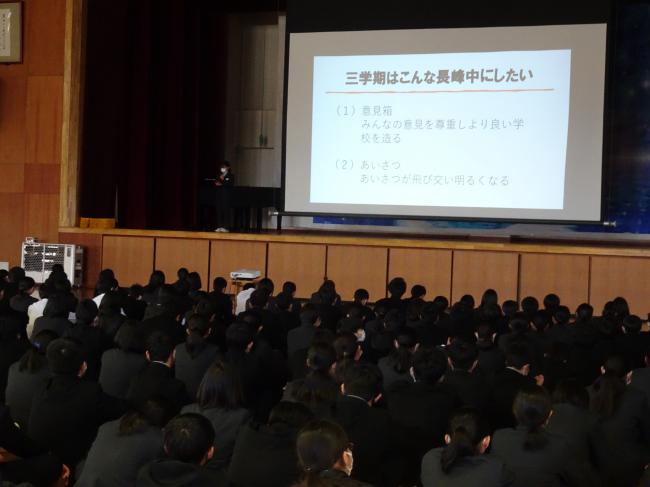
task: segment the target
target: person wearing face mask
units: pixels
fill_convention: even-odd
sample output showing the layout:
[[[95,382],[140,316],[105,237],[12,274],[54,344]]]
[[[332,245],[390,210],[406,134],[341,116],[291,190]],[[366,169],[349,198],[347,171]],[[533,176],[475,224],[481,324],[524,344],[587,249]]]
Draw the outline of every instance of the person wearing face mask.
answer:
[[[224,188],[233,187],[235,183],[235,177],[232,172],[230,163],[224,160],[220,165],[218,177],[214,181],[214,185],[218,188]],[[217,229],[214,231],[221,232],[228,232],[227,226],[228,226],[230,218],[230,209],[223,206],[217,206]]]

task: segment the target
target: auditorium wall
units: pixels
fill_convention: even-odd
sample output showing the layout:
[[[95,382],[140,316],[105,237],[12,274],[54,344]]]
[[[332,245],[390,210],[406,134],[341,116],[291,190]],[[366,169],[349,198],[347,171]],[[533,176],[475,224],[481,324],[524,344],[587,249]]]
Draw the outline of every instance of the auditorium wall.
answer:
[[[58,236],[59,187],[60,173],[65,21],[65,0],[23,0],[23,59],[21,63],[0,65],[0,261],[9,261],[10,265],[20,265],[20,245],[25,236],[36,236],[42,241],[56,241]]]

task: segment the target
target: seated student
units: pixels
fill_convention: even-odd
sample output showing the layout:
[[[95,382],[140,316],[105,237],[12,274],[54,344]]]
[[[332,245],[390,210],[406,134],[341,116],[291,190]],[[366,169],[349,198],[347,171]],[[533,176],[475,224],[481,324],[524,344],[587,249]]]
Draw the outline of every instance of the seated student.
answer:
[[[311,410],[315,417],[330,417],[336,400],[339,394],[339,387],[334,378],[334,369],[336,365],[336,353],[332,345],[326,340],[316,342],[309,348],[306,361],[308,372],[304,378],[297,379],[287,384],[284,391],[283,400],[287,401],[300,402]]]
[[[165,273],[159,270],[155,270],[151,273],[148,284],[144,287],[143,292],[143,300],[149,304],[156,304],[158,300],[158,291],[165,285],[166,279]],[[169,285],[169,286],[173,291],[173,286]]]
[[[351,487],[370,487],[369,485],[350,478],[353,471],[354,458],[351,445],[343,428],[336,423],[325,420],[318,420],[310,423],[301,430],[296,441],[296,448],[300,467],[302,471],[302,479],[291,487],[318,487],[322,486]]]
[[[163,455],[162,428],[170,418],[163,405],[153,401],[147,401],[140,408],[132,409],[126,413],[119,419],[105,423],[99,429],[96,438],[89,451],[80,476],[75,484],[76,487],[120,487],[134,484],[140,468]]]
[[[478,411],[471,409],[460,409],[451,418],[448,432],[445,436],[446,447],[433,449],[426,454],[422,460],[421,479],[423,487],[500,487],[509,486],[513,479],[512,473],[506,469],[503,461],[485,453],[489,446],[491,439],[489,426],[479,415]]]
[[[116,348],[110,349],[102,354],[99,383],[107,394],[120,398],[126,398],[131,380],[147,366],[148,362],[144,352],[144,345],[142,337],[137,328],[137,323],[128,319],[120,328],[115,337]]]
[[[512,343],[506,351],[506,368],[495,376],[492,385],[488,402],[489,419],[492,425],[496,429],[516,426],[516,421],[511,408],[518,392],[536,384],[535,379],[529,377],[530,367],[530,361],[527,348],[523,345],[518,343]]]
[[[147,338],[145,355],[149,363],[132,380],[126,397],[132,405],[140,405],[150,399],[164,400],[174,413],[178,413],[182,407],[190,402],[185,389],[183,382],[175,378],[172,368],[175,360],[174,345],[170,337],[160,332],[154,332]]]
[[[314,305],[322,322],[322,326],[329,329],[334,332],[338,323],[343,316],[343,312],[340,306],[341,300],[339,295],[337,294],[334,281],[326,280],[320,287],[318,291],[312,295],[310,302]]]
[[[188,413],[177,416],[166,425],[163,431],[163,447],[165,454],[165,458],[153,462],[141,468],[134,486],[139,487],[189,486],[196,487],[225,487],[227,484],[223,475],[204,468],[214,454],[214,445],[215,433],[209,420],[198,414]]]
[[[399,480],[399,472],[392,468],[397,447],[394,440],[396,433],[387,410],[375,407],[382,396],[382,380],[381,371],[373,364],[357,363],[345,369],[341,389],[342,394],[336,403],[333,419],[344,428],[349,438],[355,445],[355,469],[353,477],[376,486],[392,485]]]
[[[144,317],[147,306],[147,302],[143,300],[144,287],[138,284],[134,284],[129,288],[128,293],[123,302],[122,309],[127,318],[138,321],[142,321]]]
[[[644,362],[643,366],[632,371],[629,375],[629,385],[639,390],[645,394],[649,404],[650,404],[650,347],[645,350]]]
[[[99,310],[101,305],[106,294],[112,292],[116,292],[119,288],[119,284],[114,276],[102,276],[97,282],[95,288],[95,294],[93,300]]]
[[[98,325],[110,339],[113,339],[120,327],[127,318],[122,312],[122,308],[124,300],[122,295],[116,291],[112,291],[105,294],[98,309],[98,314],[97,319]]]
[[[466,342],[460,339],[455,339],[446,349],[450,370],[447,371],[444,377],[443,382],[454,390],[459,399],[462,406],[471,407],[482,410],[487,402],[488,390],[488,386],[486,378],[478,368],[478,348],[474,344]]]
[[[81,345],[88,367],[85,378],[97,381],[100,371],[102,353],[111,346],[111,340],[101,327],[98,326],[96,319],[98,312],[97,307],[93,300],[86,299],[79,302],[76,308],[76,320],[72,327],[67,330],[64,337],[74,340]]]
[[[364,323],[368,323],[376,318],[375,312],[368,306],[368,304],[370,297],[369,292],[365,289],[361,288],[356,290],[353,296],[353,302],[348,305],[345,309],[345,315],[349,314],[350,310],[354,308],[359,310]]]
[[[11,365],[8,376],[5,397],[5,401],[13,419],[23,430],[27,430],[32,401],[35,394],[50,375],[50,371],[46,355],[46,350],[50,342],[59,337],[54,332],[45,330],[32,339],[32,345],[19,360]]]
[[[50,330],[62,337],[73,324],[68,320],[69,310],[63,298],[59,295],[54,295],[49,297],[47,303],[43,312],[43,316],[35,320],[32,332],[32,337],[44,330]]]
[[[194,315],[189,318],[186,326],[187,338],[185,343],[177,345],[175,349],[176,360],[175,361],[175,376],[185,384],[187,395],[190,399],[194,399],[200,384],[206,371],[215,360],[219,352],[217,347],[207,342],[207,339],[211,332],[211,323],[205,318],[199,315]]]
[[[491,325],[484,323],[478,326],[476,333],[478,353],[478,367],[485,375],[489,380],[498,373],[505,369],[505,353],[496,345],[495,340],[497,335]]]
[[[296,440],[298,431],[308,423],[313,417],[311,411],[302,404],[284,401],[275,406],[272,410],[267,424],[259,425],[253,421],[243,426],[237,438],[228,470],[228,477],[231,487],[285,487],[298,480],[300,475],[296,453]],[[254,459],[254,468],[251,468],[251,459]]]
[[[447,368],[447,361],[443,352],[436,349],[420,348],[413,354],[411,372],[414,383],[398,382],[392,390],[387,392],[388,409],[392,418],[404,431],[404,439],[399,447],[404,453],[406,461],[404,482],[411,486],[416,483],[421,460],[425,453],[431,449],[443,445],[444,436],[452,412],[458,404],[457,396],[449,387],[440,382]]]
[[[7,485],[19,484],[24,485],[33,485],[37,487],[46,487],[54,484],[62,475],[63,466],[57,458],[25,435],[24,431],[17,427],[11,417],[8,410],[4,405],[0,404],[0,447],[3,451],[0,455],[0,484],[4,486],[6,481],[11,483]]]
[[[287,347],[288,349],[287,337],[290,332],[300,326],[300,303],[292,298],[290,294],[282,292],[274,298],[274,302],[276,309],[275,313],[277,323],[280,328],[282,335],[281,341],[279,349],[285,357],[288,355]]]
[[[307,366],[307,357],[309,348],[304,348],[306,349],[298,350],[288,357],[288,364],[290,371],[290,377],[294,380],[304,378],[309,370]],[[314,334],[313,338],[309,346],[320,344],[332,345],[335,339],[335,335],[330,330],[319,327]],[[334,351],[334,356],[336,355]]]
[[[552,412],[551,399],[542,387],[534,385],[518,392],[513,405],[513,410],[517,423],[517,428],[500,429],[495,432],[492,441],[492,454],[501,459],[515,475],[514,487],[530,487],[554,485],[573,485],[578,480],[572,473],[576,466],[575,461],[568,444],[562,437],[554,435],[546,430],[546,424]]]
[[[379,360],[378,365],[383,377],[383,390],[389,390],[394,383],[401,381],[411,381],[410,370],[412,363],[412,356],[418,348],[417,334],[413,329],[405,327],[401,328],[393,342],[394,347],[389,355]]]
[[[231,297],[225,293],[227,286],[227,281],[222,277],[216,277],[213,282],[213,290],[208,294],[208,298],[212,301],[215,311],[215,318],[218,323],[228,325],[232,322],[233,316],[233,305]]]
[[[0,403],[3,403],[5,398],[5,391],[10,367],[30,348],[29,342],[25,336],[23,321],[19,317],[12,315],[0,317]]]
[[[66,339],[56,339],[49,344],[46,355],[53,376],[47,380],[34,396],[28,426],[28,435],[40,444],[48,448],[67,465],[72,469],[83,459],[96,435],[98,427],[105,422],[119,417],[125,409],[122,402],[105,394],[97,383],[82,379],[87,367],[80,347],[73,341]]]
[[[287,352],[289,357],[293,356],[299,350],[307,349],[311,343],[316,330],[320,327],[321,323],[320,318],[313,304],[306,304],[300,312],[300,326],[289,331],[287,335]]]
[[[236,295],[235,300],[235,316],[246,311],[249,298],[256,289],[255,284],[253,283],[246,283],[243,287],[241,291]]]
[[[628,315],[622,321],[623,334],[617,337],[615,343],[616,354],[624,357],[626,361],[626,366],[629,371],[644,366],[645,362],[645,352],[650,344],[648,338],[648,332],[641,332],[642,324],[641,319],[635,315]]]
[[[626,387],[625,382],[627,371],[624,359],[619,356],[612,356],[604,364],[601,375],[590,388],[590,408],[598,417],[597,429],[591,434],[598,471],[605,485],[629,486],[636,485],[645,467],[650,461],[650,411],[645,394],[632,387]]]
[[[17,294],[10,298],[10,306],[13,310],[27,316],[28,308],[39,300],[31,295],[36,291],[36,285],[34,279],[30,277],[22,277],[18,283],[18,294]]]
[[[182,307],[178,297],[172,285],[168,285],[162,284],[155,292],[155,301],[149,302],[145,314],[145,318],[140,324],[139,328],[146,340],[153,332],[161,332],[167,335],[171,338],[175,345],[181,343],[185,340],[186,335],[181,323],[181,319],[185,311]]]
[[[227,467],[231,457],[237,436],[242,426],[250,419],[251,413],[244,406],[242,387],[237,371],[230,365],[222,361],[218,361],[208,368],[198,389],[197,402],[183,408],[182,413],[197,413],[207,417],[215,431],[214,455],[206,464],[206,468],[214,470],[221,470]]]

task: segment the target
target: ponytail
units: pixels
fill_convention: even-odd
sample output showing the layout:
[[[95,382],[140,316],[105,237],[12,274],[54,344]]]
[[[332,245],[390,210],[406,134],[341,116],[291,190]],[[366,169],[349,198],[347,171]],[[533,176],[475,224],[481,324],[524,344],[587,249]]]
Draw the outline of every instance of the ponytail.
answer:
[[[539,386],[533,386],[520,391],[517,395],[513,404],[513,412],[519,426],[523,427],[526,431],[526,435],[524,439],[523,449],[529,451],[539,450],[545,447],[548,443],[548,439],[545,433],[545,425],[552,411],[552,404],[551,399],[547,392]]]
[[[604,418],[610,418],[617,410],[622,396],[625,390],[625,386],[622,380],[613,373],[607,372],[597,379],[593,387],[594,392],[590,404],[591,410],[595,412]]]

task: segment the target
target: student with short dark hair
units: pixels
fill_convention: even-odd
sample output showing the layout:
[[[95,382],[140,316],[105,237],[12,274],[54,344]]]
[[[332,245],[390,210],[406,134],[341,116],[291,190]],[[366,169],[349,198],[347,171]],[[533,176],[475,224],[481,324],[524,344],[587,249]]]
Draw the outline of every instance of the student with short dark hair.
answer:
[[[479,355],[477,346],[472,343],[459,339],[455,339],[446,349],[450,370],[446,371],[443,381],[448,386],[455,392],[459,399],[462,406],[466,407],[470,407],[482,410],[486,404],[489,391],[486,377],[478,368],[478,359]]]
[[[302,309],[300,313],[300,326],[289,331],[287,335],[287,353],[289,357],[293,356],[297,351],[308,348],[313,338],[314,334],[321,324],[320,317],[314,305],[310,304],[306,304]]]
[[[163,447],[165,454],[165,458],[151,463],[141,468],[138,474],[135,487],[160,487],[178,485],[197,487],[223,487],[227,485],[224,475],[217,472],[210,471],[204,467],[210,460],[214,453],[214,445],[215,433],[209,420],[199,414],[187,413],[178,416],[171,420],[165,427],[163,431]]]
[[[127,320],[122,324],[115,337],[116,348],[109,349],[102,354],[99,382],[106,393],[122,399],[127,397],[131,380],[143,370],[148,364],[144,351],[144,340],[138,329],[138,323],[132,320]]]
[[[97,383],[82,379],[87,367],[80,347],[75,342],[61,337],[48,344],[46,355],[52,375],[42,386],[34,396],[29,419],[28,435],[42,445],[47,447],[70,468],[75,468],[78,462],[83,459],[96,435],[98,427],[105,422],[119,417],[124,412],[124,403],[105,394]]]
[[[204,317],[194,313],[187,321],[186,328],[187,337],[185,343],[177,345],[175,349],[175,377],[180,380],[185,384],[187,395],[190,399],[194,399],[200,384],[206,371],[215,360],[219,352],[216,346],[207,342],[211,332],[211,323]]]
[[[505,466],[502,460],[486,453],[491,441],[491,435],[489,426],[475,409],[461,409],[453,414],[450,421],[448,432],[445,436],[446,446],[429,451],[422,460],[421,479],[423,487],[435,487],[439,486],[452,487],[503,487],[511,485],[514,476]]]
[[[349,478],[353,471],[354,459],[351,445],[343,428],[334,422],[323,420],[311,422],[300,431],[296,443],[296,448],[300,467],[302,471],[302,479],[292,487],[323,487],[327,486],[346,487],[370,487],[369,485]]]
[[[153,332],[146,341],[145,355],[149,363],[132,380],[126,397],[132,405],[138,406],[151,399],[161,400],[174,413],[179,412],[182,407],[190,402],[184,383],[174,377],[173,368],[175,360],[174,344],[170,337],[160,332]]]
[[[209,420],[216,433],[214,444],[214,455],[206,464],[206,468],[213,470],[221,470],[227,467],[234,448],[234,444],[241,427],[250,419],[251,415],[250,411],[244,407],[243,391],[240,379],[236,369],[222,361],[217,361],[208,368],[199,386],[197,394],[197,402],[184,407],[182,413],[200,413]]]
[[[250,422],[243,426],[236,441],[232,458],[228,470],[228,477],[231,487],[286,487],[299,479],[298,459],[296,455],[296,440],[299,430],[307,424],[313,417],[311,411],[305,406],[299,403],[281,401],[272,410],[267,423],[260,425],[254,422]],[[254,459],[254,468],[251,468],[251,459]]]
[[[75,314],[76,318],[75,322],[70,329],[67,330],[64,336],[76,341],[81,345],[85,355],[88,367],[85,378],[97,381],[99,376],[101,363],[101,357],[104,351],[111,347],[111,340],[102,328],[98,326],[96,319],[98,312],[97,307],[94,301],[90,299],[80,300],[77,306]]]
[[[74,486],[80,487],[120,487],[135,484],[136,479],[139,469],[163,455],[162,428],[170,418],[169,413],[161,403],[151,400],[144,403],[139,407],[129,410],[119,419],[105,423],[99,428],[98,433],[89,451],[80,476]]]
[[[418,348],[418,341],[416,332],[410,328],[404,327],[399,330],[397,335],[393,340],[393,348],[389,355],[379,360],[378,366],[382,373],[383,379],[383,390],[389,390],[396,382],[403,381],[411,381],[410,370],[412,363],[412,356]]]
[[[387,286],[387,289],[389,296],[376,302],[376,305],[382,305],[387,307],[387,309],[395,309],[402,313],[405,311],[406,302],[401,297],[406,293],[407,287],[406,281],[401,277],[396,277],[391,279]]]
[[[43,312],[43,316],[35,320],[32,332],[32,337],[44,330],[50,330],[56,333],[61,337],[73,324],[68,320],[69,310],[63,297],[59,295],[53,295],[48,298],[47,303]]]

